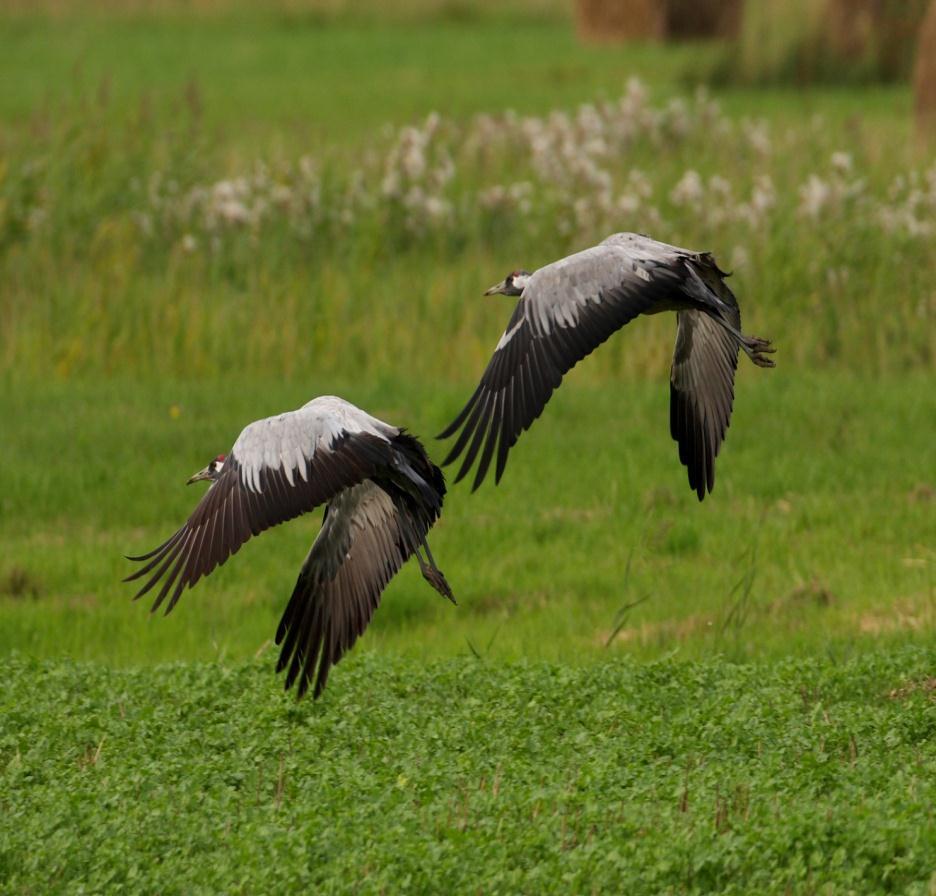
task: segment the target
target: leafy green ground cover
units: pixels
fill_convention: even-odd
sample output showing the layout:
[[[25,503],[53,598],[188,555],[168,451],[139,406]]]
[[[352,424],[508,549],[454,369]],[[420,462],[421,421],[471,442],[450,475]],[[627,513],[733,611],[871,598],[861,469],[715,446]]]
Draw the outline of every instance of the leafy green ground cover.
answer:
[[[319,704],[270,695],[277,684],[261,664],[179,664],[123,672],[91,665],[5,659],[0,678],[0,876],[5,894],[104,892],[181,894],[294,892],[541,893],[931,893],[936,853],[936,714],[933,649],[906,648],[745,666],[722,662],[637,664],[624,660],[586,669],[534,663],[494,665],[470,659],[429,664],[358,657],[346,664]]]

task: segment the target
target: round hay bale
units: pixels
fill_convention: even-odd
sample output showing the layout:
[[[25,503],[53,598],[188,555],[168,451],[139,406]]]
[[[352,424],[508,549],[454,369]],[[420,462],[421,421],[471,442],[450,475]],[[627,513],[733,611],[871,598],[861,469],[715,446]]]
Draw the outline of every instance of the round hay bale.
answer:
[[[736,38],[740,31],[744,0],[668,0],[666,12],[666,30],[667,36],[679,39],[692,38]]]
[[[917,128],[920,133],[930,138],[936,137],[936,0],[932,0],[920,31],[917,49],[914,79],[915,105]]]
[[[665,36],[666,14],[666,0],[576,0],[576,17],[578,33],[582,40],[592,42],[619,42],[635,40],[660,40]]]

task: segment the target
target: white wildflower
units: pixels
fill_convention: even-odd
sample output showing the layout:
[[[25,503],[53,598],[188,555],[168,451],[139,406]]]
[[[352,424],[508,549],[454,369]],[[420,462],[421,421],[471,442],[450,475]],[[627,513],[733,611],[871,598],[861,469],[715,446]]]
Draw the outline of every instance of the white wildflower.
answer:
[[[831,185],[816,174],[812,174],[805,185],[800,188],[800,203],[799,210],[801,214],[811,218],[818,218],[830,202],[832,195]]]
[[[639,169],[632,169],[629,174],[628,179],[628,184],[629,188],[634,194],[642,199],[647,199],[651,197],[654,191],[653,184],[644,172]]]
[[[742,133],[748,145],[758,156],[765,157],[771,154],[772,147],[768,123],[762,119],[742,119],[741,126]]]
[[[451,212],[452,208],[450,203],[443,199],[437,196],[428,196],[423,203],[423,210],[427,217],[433,220],[438,220],[447,217]]]
[[[708,188],[713,197],[724,199],[728,199],[732,194],[732,185],[727,179],[719,175],[714,175],[709,178]]]
[[[755,212],[762,215],[774,207],[776,203],[776,191],[772,179],[768,173],[756,176],[751,197],[751,205]]]
[[[839,174],[844,176],[850,174],[853,166],[852,157],[849,153],[842,151],[837,151],[832,154],[831,159],[831,163],[834,170]]]
[[[426,167],[426,161],[422,146],[414,142],[409,145],[403,155],[401,161],[403,171],[407,178],[411,180],[416,180],[422,176]]]
[[[732,250],[729,257],[730,272],[741,271],[749,267],[750,263],[750,258],[748,250],[743,245],[735,245]]]
[[[384,197],[389,198],[398,198],[401,192],[401,180],[397,170],[389,170],[383,178],[381,185],[381,192]]]
[[[641,198],[631,193],[626,193],[619,196],[617,200],[617,210],[621,215],[626,216],[635,215],[639,210],[641,206]]]
[[[704,196],[704,190],[701,178],[695,170],[689,169],[670,192],[670,199],[676,205],[695,205],[701,202]]]
[[[240,224],[247,223],[250,219],[250,214],[246,206],[240,201],[236,199],[226,199],[215,204],[215,210],[217,214],[225,223],[232,224]]]

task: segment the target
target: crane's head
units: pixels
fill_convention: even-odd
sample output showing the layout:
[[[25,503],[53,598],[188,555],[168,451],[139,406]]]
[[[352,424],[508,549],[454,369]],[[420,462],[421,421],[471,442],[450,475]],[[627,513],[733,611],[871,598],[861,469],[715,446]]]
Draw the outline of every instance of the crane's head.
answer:
[[[215,481],[220,477],[226,458],[226,454],[220,454],[210,462],[208,466],[193,475],[187,480],[187,484],[191,484],[198,481],[205,480]]]
[[[522,294],[523,290],[532,275],[528,272],[523,270],[517,270],[508,275],[504,280],[485,291],[484,295],[489,295],[500,294],[512,296],[518,296]]]

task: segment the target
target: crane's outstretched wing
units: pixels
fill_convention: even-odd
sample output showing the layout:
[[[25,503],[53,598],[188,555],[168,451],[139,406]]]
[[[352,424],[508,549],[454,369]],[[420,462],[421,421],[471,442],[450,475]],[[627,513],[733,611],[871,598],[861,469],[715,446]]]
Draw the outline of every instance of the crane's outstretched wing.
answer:
[[[149,553],[129,559],[146,563],[125,581],[147,578],[135,597],[141,597],[163,581],[152,608],[156,610],[169,595],[166,614],[173,608],[185,587],[190,587],[237,551],[252,536],[321,505],[342,490],[389,469],[397,461],[392,442],[401,432],[338,398],[317,398],[298,410],[251,423],[242,432],[225,461],[220,477],[211,485],[185,524],[168,540]]]
[[[739,341],[703,311],[688,310],[677,313],[677,334],[670,380],[670,429],[672,437],[679,444],[679,459],[687,468],[690,486],[695,490],[700,501],[714,488],[715,460],[730,422],[734,393],[734,377],[738,361]],[[721,284],[723,300],[730,297],[734,307],[723,314],[738,332],[741,328],[740,313],[727,285]]]
[[[364,482],[338,496],[327,505],[325,521],[305,561],[277,631],[276,643],[282,645],[276,671],[287,670],[285,686],[288,690],[298,679],[298,698],[302,697],[314,678],[314,697],[318,697],[326,685],[330,667],[338,662],[364,631],[378,605],[382,591],[403,565],[424,543],[429,527],[439,513],[437,509],[422,508],[426,512],[414,513],[400,494],[393,496],[374,482]],[[444,576],[430,559],[427,564],[419,557],[424,576],[443,596],[454,599]],[[436,469],[440,485],[442,474]]]
[[[700,281],[692,266],[712,263],[710,257],[665,244],[637,234],[615,234],[600,244],[539,269],[531,276],[474,394],[451,425],[438,438],[458,437],[445,461],[446,465],[465,455],[455,482],[463,478],[481,453],[472,489],[480,485],[497,450],[496,482],[502,477],[510,448],[539,415],[565,373],[639,313],[674,310],[697,296]]]

